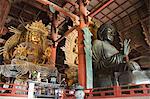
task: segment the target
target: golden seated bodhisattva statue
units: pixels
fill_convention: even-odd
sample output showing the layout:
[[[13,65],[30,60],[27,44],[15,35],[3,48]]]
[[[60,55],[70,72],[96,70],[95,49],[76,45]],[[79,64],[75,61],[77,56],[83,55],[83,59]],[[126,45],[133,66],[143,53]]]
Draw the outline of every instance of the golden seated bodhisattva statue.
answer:
[[[54,64],[51,59],[51,51],[52,41],[48,39],[47,40],[48,32],[48,28],[41,22],[43,21],[35,21],[34,23],[33,21],[31,25],[28,24],[24,27],[26,28],[26,32],[25,33],[20,30],[16,29],[17,28],[11,27],[9,28],[10,32],[14,32],[15,34],[8,39],[5,44],[3,48],[3,52],[4,62],[7,63],[11,63],[11,60],[15,58],[16,59],[22,60],[33,63],[34,64],[43,65],[47,64],[48,65],[52,65]]]

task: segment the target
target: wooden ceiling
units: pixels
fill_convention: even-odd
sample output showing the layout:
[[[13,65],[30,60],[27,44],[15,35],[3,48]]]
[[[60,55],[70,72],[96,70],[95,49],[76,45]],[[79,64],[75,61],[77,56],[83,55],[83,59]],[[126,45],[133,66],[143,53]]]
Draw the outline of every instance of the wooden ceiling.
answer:
[[[147,13],[142,11],[146,11],[146,8],[144,0],[115,0],[107,6],[98,13],[93,16],[93,17],[99,21],[99,24],[107,23],[111,23],[111,24],[115,23],[120,20],[123,24],[119,25],[122,26],[121,28],[115,24],[114,24],[117,28],[118,30],[122,29],[130,24],[134,23],[132,18],[134,18],[131,14],[132,12],[136,12],[136,15],[133,15],[136,16],[137,16],[137,20],[141,20],[139,19],[143,18],[143,13]],[[6,22],[6,26],[12,25],[16,26],[21,23],[20,22],[19,20],[21,19],[26,22],[42,19],[46,24],[50,22],[52,16],[50,11],[49,10],[48,6],[45,6],[41,4],[35,0],[14,0],[14,1],[12,4],[10,12],[8,18]],[[69,11],[73,13],[75,13],[76,7],[74,3],[71,2],[77,2],[77,0],[48,0],[50,1]],[[110,0],[91,0],[90,4],[87,7],[89,12],[94,12],[99,8],[109,1]],[[60,13],[59,16],[59,21],[58,25],[65,20],[66,15],[65,17],[64,15]],[[129,21],[127,25],[127,21],[122,19],[127,16],[129,17]],[[143,10],[140,12],[138,11]],[[49,13],[49,17],[48,15]]]
[[[106,23],[113,23],[117,21],[125,16],[130,14],[131,12],[136,10],[136,11],[145,3],[141,0],[114,0],[113,3],[112,3],[96,15],[95,18],[97,18],[97,19],[101,21],[99,22]],[[102,4],[103,0],[99,0],[100,3],[98,3],[98,0],[91,0],[94,2],[91,2],[90,6],[89,4],[89,10],[91,10],[92,12],[93,8],[92,6],[96,6],[95,4],[103,5]],[[92,4],[94,5],[91,5]]]
[[[147,45],[145,39],[145,34],[142,34],[143,30],[142,25],[141,27],[141,22],[147,22],[148,19],[149,21],[148,4],[148,0],[113,0],[110,4],[93,16],[94,20],[96,20],[95,22],[99,25],[103,24],[104,23],[110,23],[114,25],[119,33],[121,39],[128,38],[129,38],[133,39],[131,43],[135,46],[132,51],[131,58],[135,58],[137,57],[150,55],[149,47]],[[47,24],[52,21],[52,14],[49,9],[49,7],[44,5],[40,3],[35,0],[9,0],[14,2],[11,3],[11,8],[5,24],[6,27],[12,26],[17,27],[20,23],[25,22],[31,22],[35,20],[43,20],[44,23]],[[76,13],[77,4],[77,0],[48,0],[67,10],[73,13]],[[87,7],[89,12],[94,12],[96,11],[106,3],[110,0],[91,0],[90,4]],[[64,22],[66,18],[62,13],[59,13],[58,21],[57,26],[61,25]],[[150,24],[149,23],[144,24],[149,28]],[[59,56],[61,57],[63,54]]]

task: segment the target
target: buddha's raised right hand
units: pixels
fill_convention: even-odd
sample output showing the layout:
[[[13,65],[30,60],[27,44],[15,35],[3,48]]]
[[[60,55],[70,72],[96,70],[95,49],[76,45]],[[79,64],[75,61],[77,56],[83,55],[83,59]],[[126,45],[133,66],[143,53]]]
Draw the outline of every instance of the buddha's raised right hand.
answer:
[[[130,45],[129,45],[131,40],[129,39],[130,40],[126,39],[125,39],[123,43],[123,55],[128,56],[128,55],[130,52]]]

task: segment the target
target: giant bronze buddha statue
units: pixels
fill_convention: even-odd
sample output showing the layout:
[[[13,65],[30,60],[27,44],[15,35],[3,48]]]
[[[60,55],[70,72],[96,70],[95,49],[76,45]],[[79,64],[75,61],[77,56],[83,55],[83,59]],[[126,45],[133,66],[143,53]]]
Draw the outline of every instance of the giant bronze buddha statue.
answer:
[[[140,66],[135,62],[126,60],[126,58],[130,52],[130,44],[129,46],[130,40],[125,39],[123,43],[123,47],[121,51],[118,51],[112,44],[114,37],[116,31],[115,30],[113,26],[108,24],[104,24],[102,25],[101,25],[97,32],[97,40],[94,40],[93,45],[92,52],[93,50],[93,62],[94,80],[94,87],[103,87],[110,86],[114,85],[114,76],[115,72],[121,72],[128,71],[132,74],[133,72],[131,71],[139,71],[140,73],[141,69]],[[130,83],[134,82],[132,78],[131,82],[127,82]]]

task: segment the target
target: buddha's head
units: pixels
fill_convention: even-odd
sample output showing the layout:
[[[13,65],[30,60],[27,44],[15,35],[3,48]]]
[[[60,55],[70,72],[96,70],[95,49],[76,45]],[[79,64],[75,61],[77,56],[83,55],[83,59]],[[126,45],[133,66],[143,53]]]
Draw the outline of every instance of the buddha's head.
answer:
[[[35,21],[34,23],[33,21],[31,25],[27,24],[26,26],[26,30],[27,29],[29,33],[29,37],[30,39],[29,40],[33,42],[37,43],[41,42],[41,38],[43,37],[47,37],[48,35],[48,28],[41,22],[43,21]]]
[[[107,41],[111,41],[111,43],[114,39],[115,33],[115,29],[112,25],[108,24],[104,24],[100,26],[97,32],[97,39],[104,41],[107,40]]]

